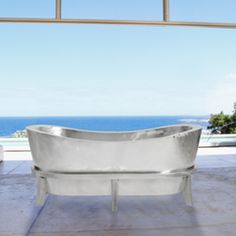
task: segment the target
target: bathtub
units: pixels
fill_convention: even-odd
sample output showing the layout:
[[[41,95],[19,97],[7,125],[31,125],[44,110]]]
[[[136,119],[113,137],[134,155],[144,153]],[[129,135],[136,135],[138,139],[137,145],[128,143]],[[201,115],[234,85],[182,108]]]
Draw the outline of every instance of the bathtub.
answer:
[[[36,176],[37,182],[37,203],[41,205],[44,204],[46,193],[61,195],[112,195],[112,210],[117,211],[117,199],[118,195],[154,195],[173,194],[182,192],[187,205],[192,205],[191,184],[191,175],[194,171],[194,163],[201,133],[201,127],[183,124],[179,125],[133,131],[117,132],[104,132],[81,130],[55,126],[40,125],[28,126],[27,131],[34,164],[32,168]]]
[[[0,145],[0,163],[3,161],[4,157],[4,150],[2,145]]]

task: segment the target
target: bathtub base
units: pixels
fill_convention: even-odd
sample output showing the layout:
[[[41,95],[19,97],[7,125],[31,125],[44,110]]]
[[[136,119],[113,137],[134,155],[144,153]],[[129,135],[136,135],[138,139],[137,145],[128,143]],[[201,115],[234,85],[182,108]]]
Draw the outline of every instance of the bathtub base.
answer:
[[[48,191],[47,186],[46,178],[42,177],[37,177],[37,188],[36,203],[38,205],[42,205],[44,204],[46,195]]]
[[[133,196],[137,195],[142,196],[147,195],[167,195],[179,193],[181,192],[187,205],[192,207],[191,175],[194,171],[194,167],[189,168],[181,171],[170,173],[148,172],[98,172],[90,173],[92,172],[76,173],[61,173],[45,172],[33,167],[32,169],[37,179],[37,196],[36,201],[38,205],[43,205],[47,193],[56,195],[75,196],[79,195],[90,196],[98,195],[103,196],[108,195],[112,195],[112,211],[117,211],[118,196]]]
[[[185,202],[187,206],[193,206],[192,193],[192,186],[191,175],[187,176],[186,175],[184,182],[185,180],[184,186],[182,192]]]

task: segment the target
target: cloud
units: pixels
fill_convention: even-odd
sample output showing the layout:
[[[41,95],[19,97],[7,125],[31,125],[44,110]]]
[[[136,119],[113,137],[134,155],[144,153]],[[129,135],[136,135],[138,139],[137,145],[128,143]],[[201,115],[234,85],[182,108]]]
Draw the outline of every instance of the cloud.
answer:
[[[210,89],[207,96],[207,110],[211,113],[217,113],[221,111],[223,111],[228,114],[232,113],[233,107],[234,102],[236,102],[236,73],[231,73],[227,75],[222,79],[222,80],[210,88]]]
[[[236,73],[231,73],[227,75],[226,74],[225,80],[230,81],[228,82],[232,81],[236,82]]]

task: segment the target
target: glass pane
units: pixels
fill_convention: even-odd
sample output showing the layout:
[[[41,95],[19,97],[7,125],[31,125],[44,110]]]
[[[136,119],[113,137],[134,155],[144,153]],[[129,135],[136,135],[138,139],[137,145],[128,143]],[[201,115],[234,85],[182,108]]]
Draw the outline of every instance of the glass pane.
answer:
[[[30,17],[34,18],[43,17],[54,17],[55,13],[55,1],[53,0],[0,0],[0,17]]]
[[[196,21],[219,22],[232,22],[230,23],[236,22],[236,1],[234,0],[190,0],[192,1],[186,0],[170,0],[171,14],[171,20],[176,21]]]
[[[63,0],[63,18],[71,18],[92,19],[126,19],[149,20],[162,20],[162,0]]]

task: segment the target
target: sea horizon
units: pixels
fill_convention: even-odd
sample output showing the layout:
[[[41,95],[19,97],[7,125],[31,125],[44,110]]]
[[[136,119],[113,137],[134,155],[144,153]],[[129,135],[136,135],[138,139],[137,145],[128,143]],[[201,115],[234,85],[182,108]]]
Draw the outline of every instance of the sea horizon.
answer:
[[[103,131],[123,131],[134,130],[157,127],[185,123],[199,125],[206,129],[209,124],[208,120],[210,116],[205,116],[183,115],[175,116],[161,115],[159,116],[0,116],[0,137],[8,137],[12,136],[15,132],[24,130],[29,125],[41,124],[61,126],[84,129],[88,130]]]
[[[181,114],[179,115],[29,115],[31,116],[25,115],[0,115],[0,118],[23,117],[164,117],[181,117],[183,116],[188,117],[186,116],[195,117],[210,117],[211,114],[201,115],[189,115]]]

